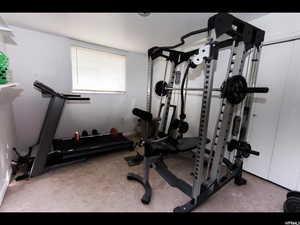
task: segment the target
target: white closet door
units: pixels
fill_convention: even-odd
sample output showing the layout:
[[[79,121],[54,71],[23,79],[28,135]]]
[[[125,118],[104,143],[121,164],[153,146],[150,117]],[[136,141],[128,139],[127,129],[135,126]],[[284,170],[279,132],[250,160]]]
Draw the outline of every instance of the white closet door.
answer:
[[[292,54],[291,63],[289,66],[289,72],[287,76],[286,85],[283,95],[283,101],[281,105],[281,110],[277,132],[270,169],[269,178],[272,181],[290,189],[299,189],[300,184],[297,184],[300,173],[300,144],[299,146],[300,134],[299,130],[300,128],[300,63],[300,41],[294,41],[294,48]]]
[[[248,139],[253,149],[260,152],[260,156],[255,156],[251,155],[249,158],[244,160],[244,169],[258,176],[268,179],[268,175],[274,146],[281,107],[282,98],[284,91],[285,83],[291,60],[291,55],[294,43],[293,42],[284,43],[262,47],[261,59],[259,67],[257,82],[257,86],[265,86],[269,87],[269,93],[265,94],[255,94],[255,101],[253,108]]]

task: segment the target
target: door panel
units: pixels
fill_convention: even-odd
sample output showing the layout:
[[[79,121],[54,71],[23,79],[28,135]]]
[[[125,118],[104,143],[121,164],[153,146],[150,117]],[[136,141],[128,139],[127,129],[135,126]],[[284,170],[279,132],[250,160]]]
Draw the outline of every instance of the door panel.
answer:
[[[299,64],[300,41],[293,41],[294,46],[290,66],[286,69],[289,69],[287,76],[281,107],[280,115],[275,142],[269,174],[269,179],[274,182],[291,189],[295,189],[297,186],[297,182],[300,172],[300,149],[299,144],[300,134],[299,135],[300,122],[300,62]]]
[[[291,60],[291,55],[294,43],[289,41],[288,43],[266,46],[262,48],[261,58],[259,68],[257,82],[257,86],[265,86],[269,87],[269,93],[265,94],[255,94],[255,98],[249,130],[248,140],[254,150],[260,151],[260,156],[250,156],[249,158],[244,160],[244,166],[245,170],[262,177],[268,179],[268,174],[272,156],[277,129],[279,117],[281,109],[281,104],[283,97],[286,79]]]

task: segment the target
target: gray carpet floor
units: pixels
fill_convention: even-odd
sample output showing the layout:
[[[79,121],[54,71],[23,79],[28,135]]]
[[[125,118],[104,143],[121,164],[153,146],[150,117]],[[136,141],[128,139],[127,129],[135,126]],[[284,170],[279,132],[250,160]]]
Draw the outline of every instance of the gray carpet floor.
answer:
[[[143,194],[143,189],[141,185],[135,182],[127,180],[126,176],[128,172],[133,172],[141,174],[143,170],[142,165],[134,167],[129,167],[123,157],[134,154],[127,151],[120,151],[104,154],[88,161],[56,169],[37,177],[27,180],[17,182],[13,181],[9,186],[1,207],[0,212],[172,212],[174,207],[186,203],[189,199],[187,196],[177,189],[170,186],[159,176],[155,170],[152,170],[150,174],[150,180],[153,190],[152,202],[148,205],[143,205],[140,200]],[[282,205],[286,197],[287,190],[250,174],[244,172],[244,176],[248,181],[247,185],[241,186],[236,186],[232,181],[211,197],[203,204],[194,211],[199,212],[282,212]],[[183,157],[179,157],[172,159],[165,160],[169,167],[178,177],[191,181],[191,160]]]

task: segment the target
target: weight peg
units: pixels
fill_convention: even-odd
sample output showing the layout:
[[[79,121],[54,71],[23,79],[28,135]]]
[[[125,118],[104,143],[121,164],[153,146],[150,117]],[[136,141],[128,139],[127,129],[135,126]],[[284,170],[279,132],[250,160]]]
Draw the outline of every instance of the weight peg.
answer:
[[[225,81],[223,83],[221,87],[221,96],[222,98],[226,98],[229,103],[234,104],[238,104],[243,101],[247,94],[250,93],[266,93],[270,90],[269,89],[265,87],[252,87],[248,88],[246,79],[242,76],[240,75],[236,75],[229,78]]]
[[[255,151],[253,151],[250,144],[246,142],[240,141],[238,141],[234,139],[233,139],[228,143],[227,148],[227,149],[230,153],[231,152],[236,149],[238,151],[239,151],[244,158],[248,158],[250,155],[251,154],[259,156],[259,152]]]

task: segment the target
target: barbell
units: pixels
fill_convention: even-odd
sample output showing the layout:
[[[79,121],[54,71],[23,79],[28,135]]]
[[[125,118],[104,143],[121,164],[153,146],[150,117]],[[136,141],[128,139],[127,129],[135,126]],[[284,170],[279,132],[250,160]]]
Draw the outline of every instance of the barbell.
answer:
[[[246,79],[242,76],[240,75],[236,75],[231,77],[230,77],[222,83],[221,88],[212,88],[212,91],[216,91],[221,92],[221,97],[227,99],[229,103],[234,104],[239,104],[245,98],[248,93],[267,93],[270,89],[266,87],[249,87],[248,88]],[[163,81],[158,81],[155,86],[155,93],[159,96],[166,96],[170,91],[175,90],[181,90],[181,88],[174,88],[168,87],[168,86],[167,82]],[[182,90],[189,91],[204,91],[204,88],[185,88]]]

